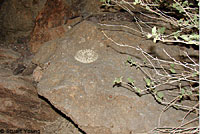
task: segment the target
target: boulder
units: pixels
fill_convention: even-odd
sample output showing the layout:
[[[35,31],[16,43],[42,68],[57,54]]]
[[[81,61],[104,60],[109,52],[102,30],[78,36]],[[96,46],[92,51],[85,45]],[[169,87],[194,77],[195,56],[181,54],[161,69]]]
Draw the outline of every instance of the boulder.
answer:
[[[135,84],[142,89],[145,85],[144,80],[145,75],[140,71],[135,68],[131,68],[124,63],[128,59],[129,55],[133,57],[135,61],[142,62],[141,56],[138,51],[131,49],[127,49],[122,47],[118,47],[111,42],[107,40],[103,34],[96,25],[89,21],[85,21],[79,24],[66,34],[63,38],[43,44],[43,47],[40,48],[33,61],[41,67],[44,66],[43,72],[38,84],[38,94],[49,100],[51,104],[61,111],[64,114],[69,117],[87,134],[121,134],[144,133],[149,133],[154,128],[158,126],[159,116],[162,110],[162,106],[156,102],[152,96],[148,95],[140,97],[133,92],[122,87],[113,86],[114,79],[123,76],[123,80],[127,81],[126,78],[131,77],[135,80]],[[136,47],[140,43],[148,46],[153,44],[146,40],[135,35],[125,34],[122,32],[118,32],[114,31],[112,37],[118,42],[129,43]],[[183,118],[185,112],[169,109],[168,112],[164,112],[162,117],[161,126],[175,126],[178,124],[179,120]],[[51,53],[46,54],[46,50]]]
[[[21,56],[21,54],[14,51],[10,49],[4,48],[0,48],[0,63],[1,67],[10,68],[12,68],[14,62],[15,63]]]
[[[35,53],[42,44],[48,41],[56,39],[62,37],[68,29],[63,25],[66,24],[71,25],[74,21],[73,19],[72,23],[70,19],[82,16],[87,16],[88,14],[95,13],[100,11],[101,2],[98,0],[93,1],[87,0],[28,0],[30,1],[24,0],[14,0],[6,1],[2,0],[0,3],[0,41],[8,43],[28,43],[31,49],[31,51]]]
[[[47,0],[46,4],[45,5],[41,11],[40,11],[38,16],[36,18],[35,23],[36,21],[35,26],[31,36],[31,39],[29,43],[32,52],[37,52],[38,48],[45,42],[59,38],[63,36],[67,29],[66,29],[62,26],[67,23],[68,19],[72,18],[73,17],[78,16],[78,11],[75,7],[74,9],[70,6],[73,6],[68,2],[64,0]]]
[[[63,134],[81,134],[79,130],[74,126],[73,122],[68,121],[71,120],[64,116],[62,116],[58,110],[56,111],[54,107],[49,104],[43,98],[38,96],[37,91],[30,76],[13,75],[13,71],[11,70],[9,66],[17,62],[15,61],[20,58],[20,54],[16,52],[9,49],[5,49],[1,48],[0,51],[0,109],[0,133],[36,133],[52,134],[56,133]]]
[[[89,14],[98,12],[100,9],[101,2],[97,0],[93,1],[83,0],[85,1],[75,0],[77,1],[66,0],[47,0],[47,1],[44,7],[36,18],[36,23],[33,31],[31,35],[31,39],[29,43],[32,53],[36,53],[43,43],[53,40],[63,37],[68,30],[69,26],[70,26],[79,21],[80,21],[80,17],[78,18],[76,17],[81,16],[87,15]]]
[[[46,0],[19,0],[11,0],[7,1],[2,1],[1,4],[2,4],[0,10],[0,33],[1,37],[0,40],[2,40],[5,42],[13,43],[16,42],[20,43],[27,42],[30,38],[30,34],[33,29],[35,24],[34,23],[35,19],[39,12],[44,6],[44,5],[46,2]]]

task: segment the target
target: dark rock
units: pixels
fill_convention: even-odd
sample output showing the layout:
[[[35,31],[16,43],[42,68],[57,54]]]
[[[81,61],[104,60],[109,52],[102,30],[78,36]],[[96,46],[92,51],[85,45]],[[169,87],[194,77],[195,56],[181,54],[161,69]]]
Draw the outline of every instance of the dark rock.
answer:
[[[18,41],[21,42],[28,42],[26,41],[30,38],[30,34],[33,29],[35,24],[34,23],[36,17],[41,9],[43,8],[46,1],[47,0],[19,0],[11,0],[7,1],[4,1],[1,6],[0,13],[0,31],[1,29],[0,35],[4,38],[0,38],[5,42],[13,43]]]
[[[44,44],[39,51],[37,57],[33,60],[39,64],[44,65],[45,69],[40,74],[41,77],[38,84],[38,93],[42,96],[49,100],[51,104],[61,111],[67,116],[71,118],[80,128],[88,134],[119,134],[142,133],[147,133],[157,126],[159,116],[162,110],[162,106],[157,103],[152,96],[139,97],[134,93],[121,87],[113,87],[113,80],[117,77],[124,76],[126,78],[130,77],[134,78],[136,85],[142,89],[145,85],[143,78],[146,76],[141,72],[124,64],[129,55],[134,56],[134,60],[142,62],[137,56],[141,56],[135,49],[128,49],[121,47],[117,47],[107,40],[103,34],[99,31],[97,26],[90,22],[84,21],[72,29],[66,36],[59,40],[49,42]],[[131,44],[136,47],[140,43],[146,44],[146,48],[154,44],[137,36],[118,32],[115,31],[110,33],[115,41],[127,44]],[[176,126],[181,118],[184,116],[184,112],[171,109],[167,112],[163,113],[161,126]],[[45,54],[45,51],[55,52],[55,54]],[[53,45],[55,49],[51,50]],[[46,49],[50,47],[50,51]],[[173,48],[177,48],[174,45]]]
[[[77,0],[73,1],[69,0],[47,0],[47,1],[44,7],[40,12],[36,19],[36,23],[34,29],[32,33],[30,42],[29,44],[31,48],[31,51],[35,53],[39,49],[42,44],[51,40],[54,40],[64,36],[64,35],[68,30],[64,24],[72,25],[75,17],[81,16],[84,14],[90,14],[99,12],[101,3],[99,0],[92,1],[84,0]],[[71,19],[73,19],[72,21],[71,23]]]
[[[1,1],[0,10],[0,41],[11,43],[15,43],[22,44],[26,43],[30,41],[29,45],[32,51],[32,52],[36,52],[41,45],[45,42],[59,38],[63,36],[66,31],[62,26],[67,23],[69,19],[81,16],[81,14],[88,13],[98,12],[100,8],[99,9],[101,2],[98,0],[93,1],[83,0],[28,0],[30,1],[24,0],[11,0],[7,1]]]
[[[22,74],[24,76],[33,74],[34,69],[38,66],[35,64],[30,63],[23,71]]]
[[[0,64],[1,66],[0,67],[4,67],[9,68],[11,69],[13,65],[13,63],[17,61],[21,56],[22,55],[10,49],[4,48],[0,48]]]
[[[47,1],[44,7],[40,12],[36,19],[36,23],[33,31],[31,37],[30,43],[31,51],[33,52],[37,52],[38,48],[42,45],[42,43],[59,38],[63,36],[66,31],[62,26],[71,18],[75,16],[78,16],[78,11],[76,8],[72,9],[70,4],[64,0],[47,0]]]
[[[31,78],[32,77],[28,77],[17,75],[13,75],[12,70],[8,67],[4,65],[5,63],[9,66],[14,63],[20,56],[20,54],[9,49],[2,49],[1,47],[0,52],[1,57],[0,60],[1,64],[0,65],[0,119],[0,133],[35,133],[53,134],[57,133],[62,134],[81,134],[78,129],[74,126],[73,122],[70,122],[68,118],[64,117],[60,114],[58,110],[56,111],[46,100],[42,100],[42,98],[39,98],[35,87]],[[19,63],[15,73],[19,73],[23,70],[24,66]]]
[[[17,75],[23,72],[26,68],[23,64],[18,64],[17,68],[14,70],[13,74],[16,75]]]
[[[43,102],[38,98],[36,89],[32,86],[31,81],[27,79],[15,76],[12,76],[12,73],[8,70],[1,69],[0,72],[0,85],[1,91],[0,89],[1,95],[1,109],[0,107],[1,112],[0,127],[5,129],[12,128],[34,129],[41,130],[43,125],[44,126],[46,121],[52,121],[56,119],[57,118],[51,118],[57,114],[51,110],[51,107],[46,104]],[[45,111],[44,112],[43,108],[47,109],[49,110]],[[49,111],[50,109],[51,113],[46,111]]]

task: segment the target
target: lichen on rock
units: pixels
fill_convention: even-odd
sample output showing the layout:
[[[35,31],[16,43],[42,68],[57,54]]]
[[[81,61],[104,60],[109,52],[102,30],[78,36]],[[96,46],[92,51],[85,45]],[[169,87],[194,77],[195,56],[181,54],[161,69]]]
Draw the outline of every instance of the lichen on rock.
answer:
[[[82,50],[77,51],[77,53],[76,53],[74,58],[78,61],[82,63],[91,63],[97,60],[98,59],[98,55],[94,50],[90,49],[86,49]]]

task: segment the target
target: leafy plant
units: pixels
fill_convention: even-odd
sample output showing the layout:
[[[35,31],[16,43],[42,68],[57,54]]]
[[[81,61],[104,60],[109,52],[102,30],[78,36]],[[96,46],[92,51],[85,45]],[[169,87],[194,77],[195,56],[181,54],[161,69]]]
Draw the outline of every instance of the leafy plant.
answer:
[[[198,102],[199,94],[199,64],[194,61],[185,53],[191,63],[183,62],[179,61],[172,57],[165,51],[163,52],[172,60],[170,61],[155,58],[143,50],[139,47],[135,47],[128,45],[118,43],[114,41],[110,38],[102,31],[105,36],[110,40],[117,45],[121,47],[126,47],[138,50],[145,58],[143,63],[139,63],[135,61],[132,57],[129,57],[126,62],[130,67],[134,67],[138,69],[144,73],[146,77],[144,79],[145,84],[143,89],[138,88],[135,80],[131,77],[127,78],[127,81],[123,81],[122,77],[114,79],[114,84],[121,86],[126,86],[132,91],[136,93],[140,96],[147,94],[151,94],[156,100],[158,102],[166,106],[164,110],[165,112],[169,107],[173,107],[177,109],[181,109],[188,112],[183,119],[184,120],[191,112],[196,113],[197,117],[199,114],[199,106]],[[101,0],[105,5],[109,6],[112,4],[120,7],[132,15],[139,27],[140,31],[128,26],[120,25],[121,26],[142,34],[149,39],[152,39],[155,44],[159,41],[169,43],[179,43],[189,45],[199,45],[199,8],[200,4],[199,0],[195,0],[191,1],[187,0],[174,0],[170,1],[158,0],[135,0],[131,1],[119,0]],[[162,22],[162,24],[168,24],[172,27],[170,29],[164,25],[157,27],[159,26],[154,25],[152,26],[136,17],[134,15],[135,6],[139,6],[145,10],[154,14],[156,17],[141,11],[140,14],[144,15]],[[180,132],[189,133],[198,133],[200,128],[186,128],[186,130],[180,130],[178,126],[177,128],[157,128],[154,130],[158,132],[171,133],[182,133]],[[159,87],[166,85],[173,85],[174,84],[176,88],[169,92],[166,90],[160,90]],[[182,102],[186,100],[191,100],[191,98],[196,98],[197,104],[190,106],[186,105]],[[155,71],[156,77],[151,76],[142,68],[151,68]],[[185,124],[189,124],[193,121],[198,119],[198,117],[180,126],[181,129]],[[173,96],[171,100],[168,95],[164,94],[167,92],[171,96]],[[181,70],[177,70],[178,67],[185,68]],[[149,31],[144,31],[145,27]],[[163,10],[163,4],[164,6],[166,10]]]
[[[115,80],[113,82],[114,85],[119,85],[117,86],[121,85],[122,81],[123,76],[122,78],[122,76],[118,78],[115,78]]]
[[[199,32],[198,34],[199,28],[199,9],[198,5],[200,5],[200,4],[199,0],[190,1],[186,0],[174,0],[167,2],[170,4],[165,4],[166,1],[158,0],[150,0],[152,1],[144,0],[133,0],[133,2],[129,2],[122,0],[100,0],[106,5],[110,6],[110,3],[115,4],[128,12],[132,15],[134,15],[133,11],[135,6],[140,5],[140,7],[148,11],[153,13],[158,16],[156,19],[159,21],[163,21],[163,24],[166,23],[171,25],[177,31],[171,32],[173,33],[167,34],[165,33],[166,29],[166,27],[164,26],[160,28],[153,26],[152,28],[152,32],[150,33],[146,31],[143,31],[143,28],[141,28],[141,32],[148,38],[152,38],[154,43],[158,41],[167,42],[169,43],[176,42],[192,45],[192,44],[197,45],[199,45]],[[140,22],[138,18],[136,19],[135,19],[137,23],[141,27],[143,27],[139,24],[143,24],[146,22],[141,21]],[[167,10],[163,10],[162,5],[164,5]],[[151,17],[149,14],[145,15],[150,17],[148,18],[154,18],[156,17]],[[151,26],[146,23],[147,28],[151,27]],[[146,13],[141,12],[141,15],[144,15]],[[179,17],[175,17],[173,16],[177,16],[177,12]],[[170,13],[167,12],[170,11]]]
[[[165,112],[169,107],[173,107],[177,109],[188,110],[190,114],[191,111],[196,111],[196,112],[198,116],[199,112],[197,109],[198,105],[196,103],[196,105],[192,107],[180,104],[183,100],[196,96],[197,99],[199,96],[199,90],[198,92],[199,86],[199,78],[198,80],[199,75],[199,71],[197,71],[199,65],[195,63],[193,64],[193,68],[191,68],[191,64],[186,63],[182,63],[173,59],[175,61],[172,63],[169,61],[164,61],[153,57],[147,53],[140,49],[141,52],[146,54],[147,61],[151,61],[152,60],[159,62],[158,63],[162,62],[168,65],[166,66],[161,66],[162,70],[157,75],[160,77],[156,78],[152,78],[151,76],[144,78],[144,80],[146,84],[144,89],[141,89],[136,86],[136,82],[133,78],[129,77],[127,78],[127,82],[122,80],[122,77],[116,78],[113,83],[124,87],[127,85],[128,87],[126,88],[130,87],[130,90],[134,92],[140,96],[147,94],[152,94],[157,102],[162,103],[160,104],[166,105]],[[179,92],[175,98],[167,102],[165,101],[169,98],[165,95],[165,90],[159,90],[159,87],[164,85],[171,84],[173,83],[177,83],[179,88]],[[143,67],[154,68],[157,72],[157,67],[153,64],[148,64],[148,62],[143,62],[143,65],[138,63],[133,60],[133,58],[129,57],[126,62],[126,63],[130,64],[130,67],[143,68]],[[190,68],[190,71],[183,71],[179,73],[175,70],[176,66],[183,66],[187,68]],[[181,86],[182,82],[187,83],[192,83],[190,82],[197,84],[196,86],[188,85],[190,86]],[[172,95],[174,96],[174,94],[171,90]],[[147,57],[153,58],[151,60]],[[145,73],[146,74],[143,70],[141,71]],[[168,70],[168,74],[166,70]],[[189,133],[190,129],[188,129]]]
[[[176,72],[174,68],[175,65],[174,64],[170,64],[170,69],[171,73],[175,74]]]

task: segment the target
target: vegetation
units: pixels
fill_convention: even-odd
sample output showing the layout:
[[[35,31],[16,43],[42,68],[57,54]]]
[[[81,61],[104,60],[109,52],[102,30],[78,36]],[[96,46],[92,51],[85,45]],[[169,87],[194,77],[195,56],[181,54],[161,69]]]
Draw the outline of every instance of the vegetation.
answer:
[[[179,127],[175,127],[167,128],[158,126],[153,132],[175,133],[199,133],[199,126],[195,127],[187,128],[186,126],[191,123],[195,121],[199,120],[199,63],[197,63],[185,52],[183,52],[189,61],[185,62],[177,60],[169,55],[165,50],[163,50],[170,60],[165,60],[154,57],[143,50],[139,47],[134,47],[130,45],[119,44],[109,37],[103,32],[106,37],[118,46],[125,47],[138,50],[145,58],[143,63],[138,63],[131,57],[127,59],[126,63],[132,67],[136,68],[144,73],[146,77],[145,76],[144,80],[146,84],[144,89],[140,89],[135,84],[135,80],[131,77],[126,80],[122,77],[114,79],[114,85],[121,86],[125,86],[135,93],[140,96],[148,94],[152,94],[156,101],[161,104],[165,106],[163,113],[171,107],[181,110],[187,111],[185,117],[184,116],[182,122]],[[154,44],[159,41],[167,43],[177,43],[181,44],[199,46],[199,0],[195,0],[191,1],[187,0],[133,0],[132,2],[124,0],[101,0],[106,6],[113,7],[117,6],[123,9],[129,13],[133,16],[140,29],[139,33],[141,33],[146,37],[153,40]],[[134,16],[134,10],[138,5],[141,9],[140,14],[163,22],[163,24],[169,24],[171,28],[166,33],[167,27],[163,26],[158,26],[147,23]],[[195,113],[197,117],[188,122],[183,122],[191,113]],[[144,69],[146,68],[151,69],[157,75],[152,76]],[[159,88],[163,86],[169,87],[169,85],[173,85],[173,90],[168,91],[170,90]],[[187,101],[194,101],[193,105],[186,105],[184,102]],[[151,31],[152,32],[144,31],[145,27]],[[147,14],[144,12],[145,10],[153,14]],[[136,31],[136,29],[128,28]]]
[[[170,25],[175,31],[169,34],[166,34],[165,31],[166,27],[157,28],[156,26],[151,27],[151,26],[147,24],[149,23],[143,22],[138,18],[134,17],[135,20],[140,27],[141,29],[142,34],[143,34],[148,38],[153,38],[154,42],[158,41],[167,42],[177,42],[187,44],[192,44],[199,45],[199,4],[199,0],[194,0],[190,3],[189,0],[133,0],[133,2],[128,2],[125,0],[100,0],[107,6],[118,6],[130,13],[130,14],[134,16],[134,12],[135,6],[139,5],[142,9],[146,10],[156,15],[156,17],[151,15],[140,12],[140,14],[144,15],[152,19],[154,19],[158,21],[161,21]],[[142,28],[141,24],[145,24],[146,27],[152,29],[151,33],[148,32],[143,30],[145,28]]]

